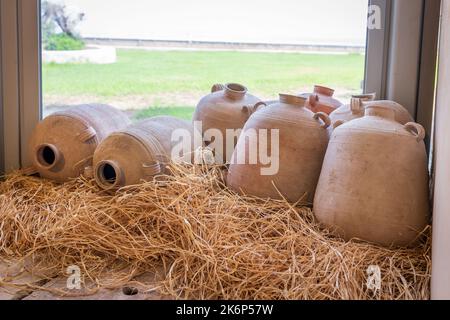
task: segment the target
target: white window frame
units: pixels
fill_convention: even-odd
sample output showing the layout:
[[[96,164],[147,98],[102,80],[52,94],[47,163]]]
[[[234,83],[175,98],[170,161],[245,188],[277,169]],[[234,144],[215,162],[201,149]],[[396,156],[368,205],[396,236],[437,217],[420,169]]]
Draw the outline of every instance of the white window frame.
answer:
[[[376,92],[379,99],[391,99],[403,104],[417,120],[427,128],[428,136],[431,136],[435,81],[434,77],[438,23],[440,0],[369,0],[369,5],[377,5],[382,9],[382,30],[369,30],[367,36],[367,48],[364,92],[369,93]],[[0,95],[2,104],[0,119],[3,123],[3,130],[0,130],[0,148],[2,152],[0,166],[8,171],[29,165],[27,145],[28,140],[34,127],[41,117],[40,34],[40,0],[9,0],[1,2],[1,44],[2,74]]]
[[[435,77],[439,20],[440,0],[369,0],[369,5],[378,5],[382,10],[382,30],[368,30],[364,88],[365,93],[376,92],[379,99],[391,99],[403,104],[418,121],[425,126],[429,137],[432,136],[433,116],[435,97]],[[22,167],[26,167],[29,163],[27,144],[32,131],[36,124],[41,119],[40,16],[40,0],[0,0],[0,172],[9,171]],[[439,284],[441,280],[435,277],[433,283]],[[446,290],[446,298],[450,298],[450,290]],[[448,7],[449,0],[444,0]]]
[[[433,150],[434,158],[434,168],[433,172],[434,178],[433,228],[433,243],[432,254],[433,258],[432,269],[432,277],[431,281],[432,299],[439,300],[450,300],[450,235],[449,231],[450,227],[450,199],[448,194],[450,187],[450,145],[448,141],[450,134],[450,128],[449,124],[450,118],[449,100],[450,96],[448,88],[450,84],[450,0],[443,0],[442,11],[440,42],[440,53],[435,116]]]
[[[376,92],[379,99],[386,99],[393,100],[405,106],[416,121],[422,124],[427,132],[426,144],[429,149],[431,145],[431,141],[436,80],[437,49],[441,0],[369,0],[369,5],[375,5],[381,8],[382,16],[382,25],[381,30],[368,30],[367,41],[365,84],[364,89],[366,93]]]

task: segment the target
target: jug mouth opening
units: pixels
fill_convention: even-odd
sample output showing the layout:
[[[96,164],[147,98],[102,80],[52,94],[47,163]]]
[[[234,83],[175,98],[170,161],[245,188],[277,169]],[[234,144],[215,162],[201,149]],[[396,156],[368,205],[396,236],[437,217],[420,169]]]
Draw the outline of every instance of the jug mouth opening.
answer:
[[[315,86],[314,87],[314,93],[320,94],[323,95],[330,97],[334,96],[335,90],[324,86],[317,85]]]
[[[95,175],[95,179],[101,188],[106,189],[106,190],[116,188],[120,186],[122,177],[121,170],[115,162],[106,160],[101,162],[96,166]]]
[[[225,92],[227,96],[233,99],[240,99],[244,97],[247,94],[248,90],[246,87],[240,84],[236,83],[229,83],[225,85]]]
[[[305,107],[306,103],[307,100],[303,97],[293,95],[285,94],[279,94],[279,99],[281,103],[283,103],[300,107]]]
[[[50,144],[43,144],[37,148],[36,154],[36,158],[37,164],[43,168],[47,169],[51,169],[56,166],[60,159],[61,158],[59,150],[54,145]]]

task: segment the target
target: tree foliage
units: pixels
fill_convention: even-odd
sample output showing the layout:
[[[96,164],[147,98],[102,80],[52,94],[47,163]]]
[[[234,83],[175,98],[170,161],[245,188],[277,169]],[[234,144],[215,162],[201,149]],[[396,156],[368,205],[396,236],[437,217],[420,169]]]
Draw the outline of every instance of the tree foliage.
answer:
[[[66,5],[62,3],[52,2],[46,0],[42,2],[42,23],[44,27],[44,31],[46,31],[50,33],[54,32],[55,26],[59,28],[62,32],[70,37],[75,38],[75,39],[80,37],[76,30],[77,25],[84,20],[86,14],[82,13],[70,13]]]

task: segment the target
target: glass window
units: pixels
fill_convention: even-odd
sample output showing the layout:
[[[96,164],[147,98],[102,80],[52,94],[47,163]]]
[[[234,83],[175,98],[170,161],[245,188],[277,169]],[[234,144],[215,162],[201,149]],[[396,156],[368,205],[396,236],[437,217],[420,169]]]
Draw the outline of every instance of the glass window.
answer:
[[[310,92],[315,84],[327,86],[335,89],[337,98],[345,102],[354,94],[361,94],[364,70],[368,0],[311,0],[307,1],[289,0],[230,0],[224,1],[196,0],[190,1],[168,0],[164,1],[146,0],[42,0],[42,89],[44,116],[73,104],[92,103],[107,103],[126,111],[134,120],[164,114],[190,119],[198,100],[210,91],[211,86],[216,83],[238,82],[247,86],[250,92],[266,100],[275,100],[279,93],[297,93]]]

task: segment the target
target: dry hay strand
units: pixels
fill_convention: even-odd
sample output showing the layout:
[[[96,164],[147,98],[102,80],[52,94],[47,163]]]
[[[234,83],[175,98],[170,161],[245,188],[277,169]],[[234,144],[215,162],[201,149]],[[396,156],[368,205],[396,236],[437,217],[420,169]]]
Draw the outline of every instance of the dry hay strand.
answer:
[[[66,276],[66,268],[74,264],[81,268],[85,280],[95,284],[97,288],[119,288],[141,273],[158,269],[162,265],[164,275],[157,287],[160,292],[178,299],[429,299],[430,267],[430,230],[428,229],[420,246],[415,248],[388,249],[361,242],[346,242],[319,228],[310,208],[290,204],[285,201],[270,201],[240,196],[226,189],[218,178],[221,172],[218,168],[172,166],[173,175],[160,177],[154,181],[124,188],[112,194],[103,192],[90,180],[80,178],[61,185],[16,173],[9,176],[0,185],[0,256],[9,259],[32,259],[32,273],[44,274],[48,277]],[[367,284],[369,266],[378,266],[381,271],[381,289],[373,291]]]

